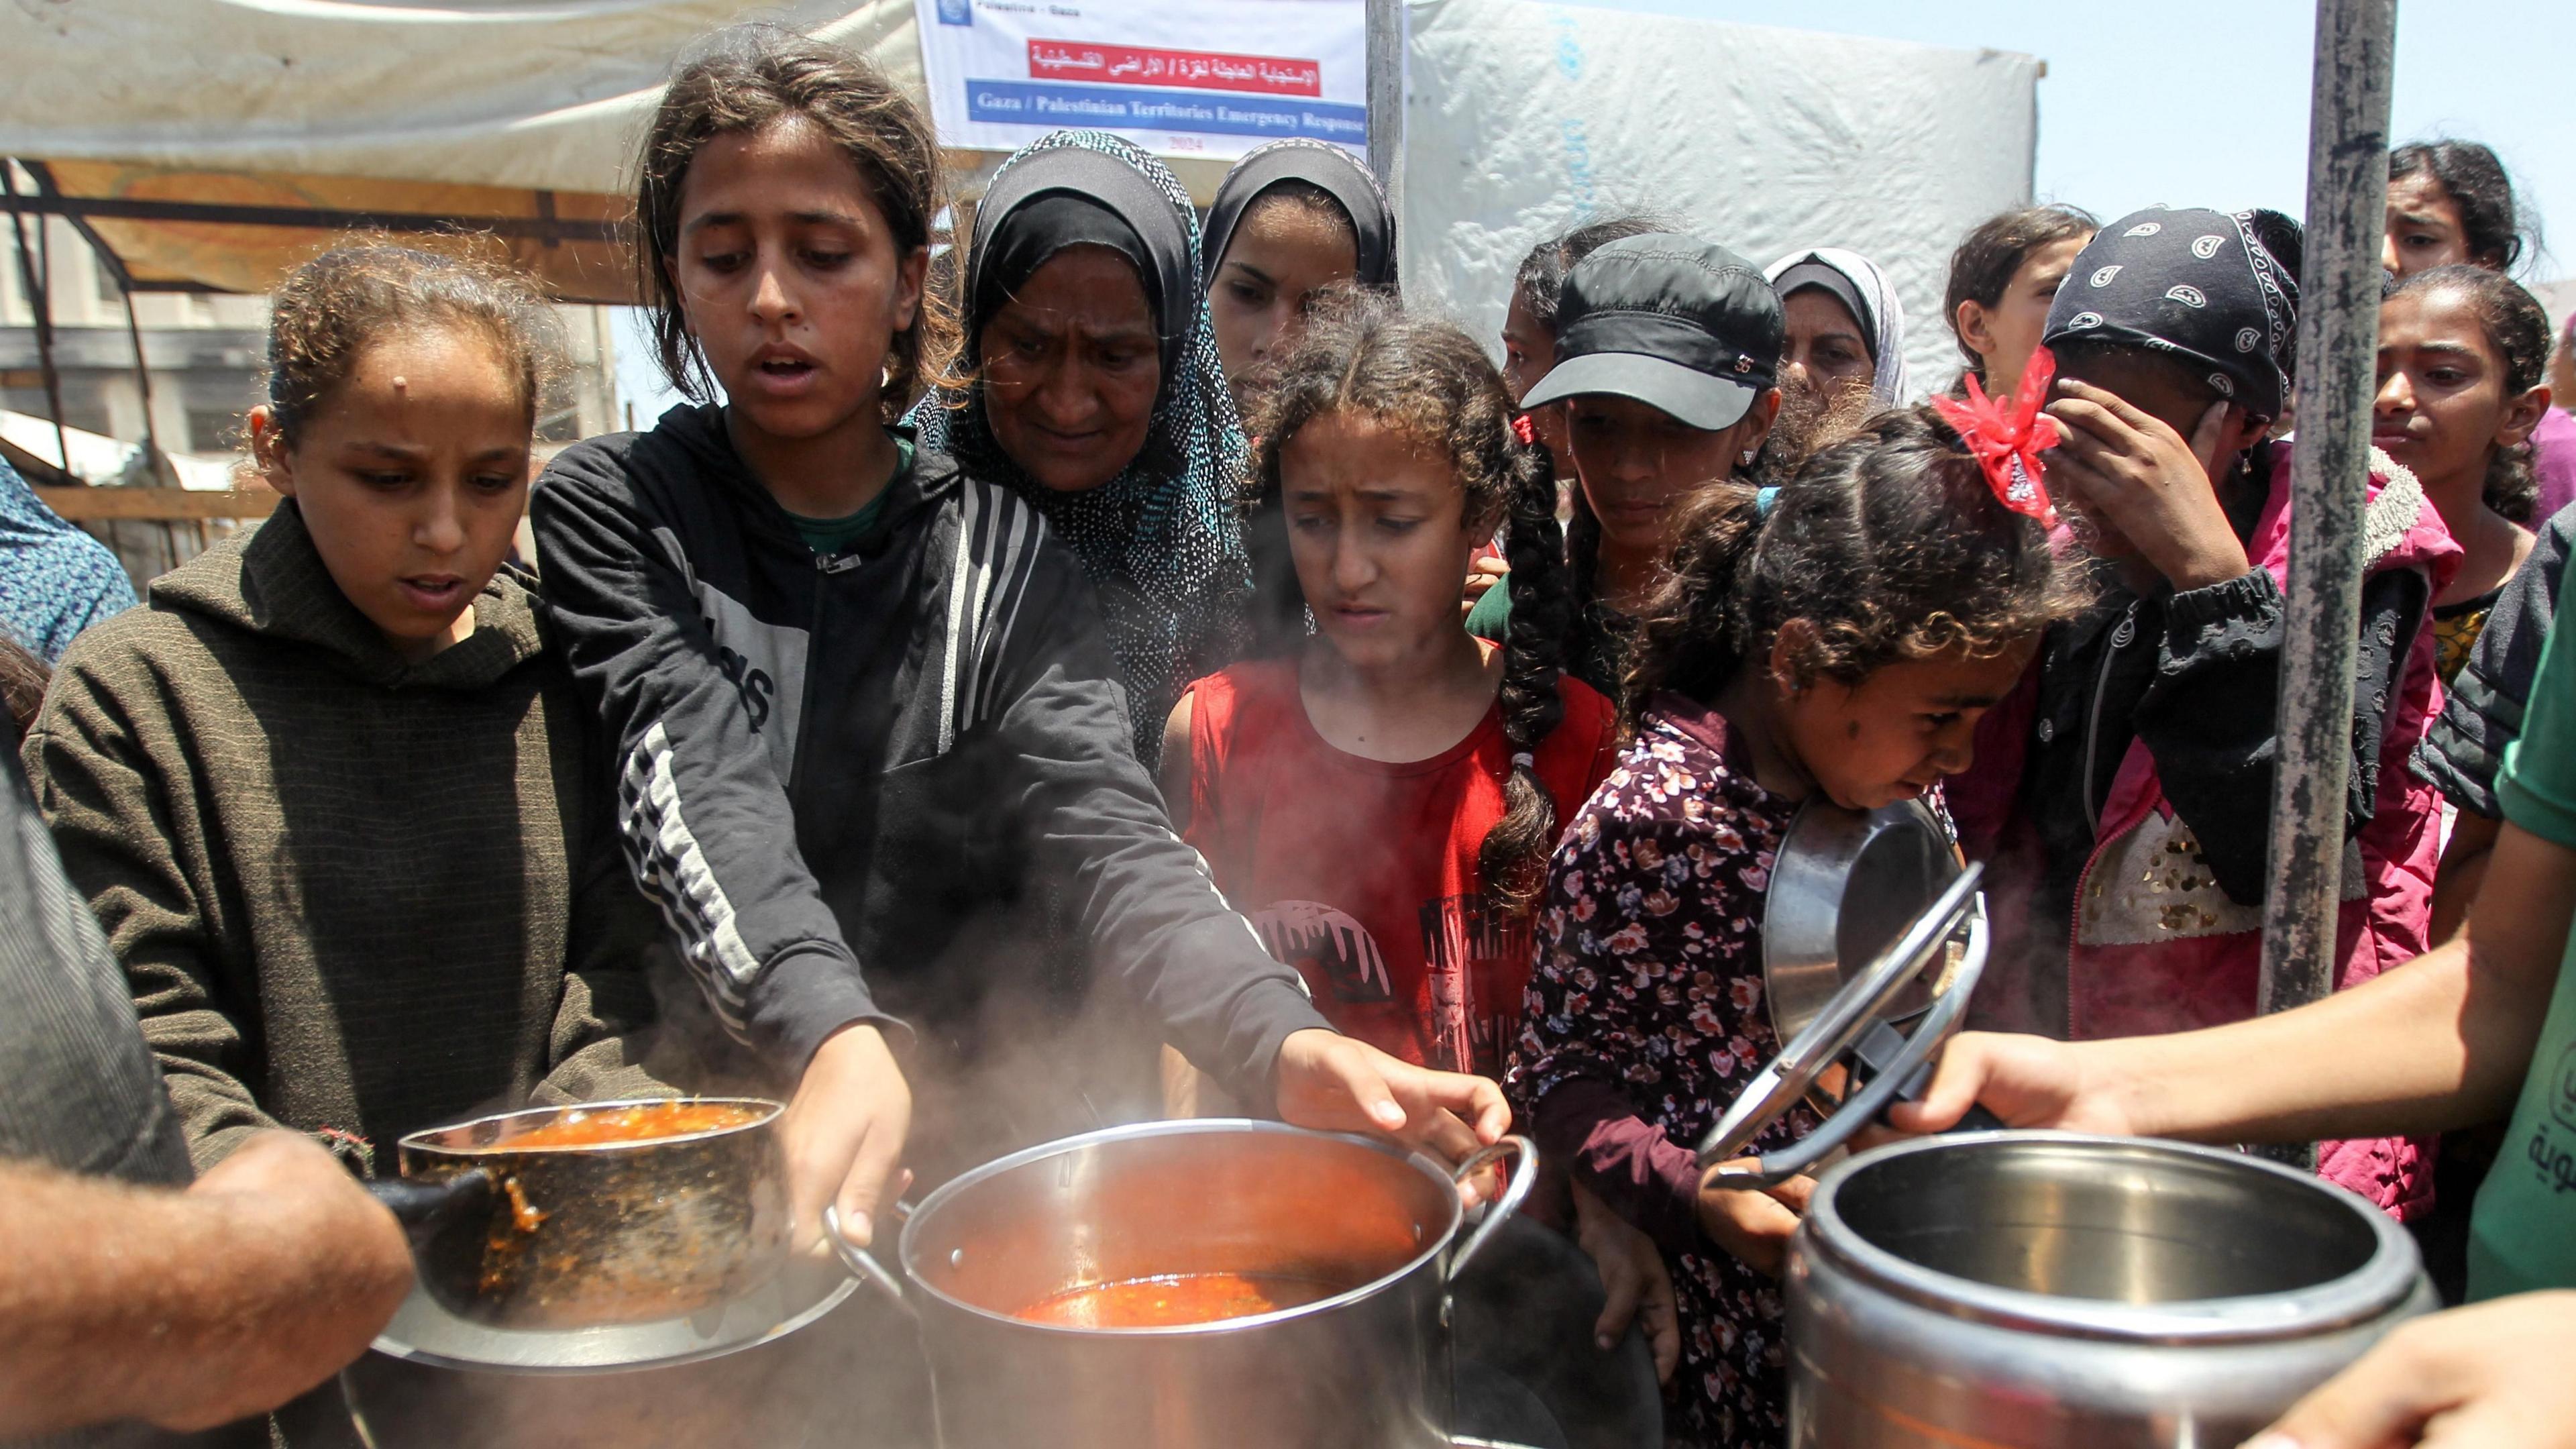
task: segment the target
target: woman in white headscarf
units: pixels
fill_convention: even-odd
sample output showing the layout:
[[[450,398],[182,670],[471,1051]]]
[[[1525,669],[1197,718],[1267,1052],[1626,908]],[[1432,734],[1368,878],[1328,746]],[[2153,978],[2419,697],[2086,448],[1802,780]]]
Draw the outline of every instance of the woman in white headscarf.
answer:
[[[1835,247],[1794,251],[1765,268],[1786,313],[1787,335],[1781,359],[1782,384],[1788,390],[1803,380],[1818,402],[1834,412],[1845,394],[1867,387],[1871,411],[1900,405],[1910,394],[1903,348],[1903,312],[1892,283],[1875,263],[1854,252]]]

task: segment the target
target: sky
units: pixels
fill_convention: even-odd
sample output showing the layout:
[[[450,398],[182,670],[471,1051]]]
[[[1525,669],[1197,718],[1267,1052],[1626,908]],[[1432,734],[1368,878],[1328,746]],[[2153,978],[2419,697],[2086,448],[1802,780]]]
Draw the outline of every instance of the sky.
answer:
[[[2154,203],[2234,209],[2260,205],[2299,215],[2304,204],[2314,13],[2302,0],[2152,0],[2118,5],[2061,0],[1848,0],[1797,7],[1744,0],[1567,0],[1586,6],[2034,54],[2049,64],[2040,84],[2035,197],[2079,205],[2107,219]],[[2568,86],[2576,74],[2576,7],[2567,0],[2408,0],[2400,5],[2391,133],[2396,142],[2450,135],[2494,146],[2516,178],[2519,201],[2539,215],[2543,238],[2560,238],[2525,265],[2525,277],[2546,280],[2576,275],[2576,110]],[[669,400],[632,328],[620,328],[620,393],[646,425]]]
[[[2040,84],[2035,197],[2079,205],[2107,219],[2153,203],[2235,209],[2262,204],[2295,215],[2303,212],[2315,9],[2300,0],[2155,0],[2117,5],[2056,0],[1848,0],[1797,7],[1730,0],[1568,0],[1585,6],[2033,54],[2049,65]],[[2394,143],[2445,136],[2481,141],[2495,148],[2517,180],[2517,199],[2540,210],[2543,232],[2565,239],[2558,252],[2541,256],[2527,275],[2548,280],[2576,273],[2576,113],[2567,84],[2576,71],[2576,7],[2560,0],[2405,0],[2400,3],[2391,132]]]

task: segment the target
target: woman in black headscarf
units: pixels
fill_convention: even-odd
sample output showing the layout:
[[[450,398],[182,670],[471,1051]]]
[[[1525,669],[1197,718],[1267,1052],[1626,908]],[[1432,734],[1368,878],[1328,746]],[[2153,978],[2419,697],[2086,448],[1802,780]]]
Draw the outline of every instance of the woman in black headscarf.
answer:
[[[1251,411],[1252,379],[1268,358],[1283,353],[1315,293],[1337,282],[1391,288],[1396,280],[1395,220],[1384,193],[1368,168],[1341,147],[1302,138],[1270,143],[1247,154],[1226,176],[1209,211],[1202,253],[1217,344],[1238,404]]]
[[[1004,163],[979,206],[966,267],[967,314],[958,377],[914,409],[919,446],[955,455],[973,474],[1004,484],[1031,501],[1076,554],[1099,594],[1125,684],[1137,753],[1150,769],[1160,756],[1161,725],[1185,684],[1230,662],[1240,645],[1250,578],[1239,515],[1247,446],[1221,371],[1197,267],[1197,223],[1186,193],[1164,165],[1122,139],[1094,131],[1055,131]]]

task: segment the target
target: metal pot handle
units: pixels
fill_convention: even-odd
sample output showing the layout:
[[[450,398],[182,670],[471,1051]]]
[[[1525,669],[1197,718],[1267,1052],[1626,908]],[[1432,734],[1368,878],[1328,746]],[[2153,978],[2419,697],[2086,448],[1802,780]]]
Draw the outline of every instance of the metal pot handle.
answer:
[[[828,1241],[847,1270],[878,1289],[909,1315],[918,1316],[899,1279],[868,1252],[852,1243],[844,1236],[836,1204],[827,1204],[822,1213]],[[908,1206],[897,1202],[898,1213],[909,1216]]]
[[[1490,1206],[1481,1224],[1453,1254],[1448,1265],[1448,1278],[1453,1281],[1495,1232],[1519,1210],[1537,1180],[1537,1148],[1527,1136],[1508,1135],[1473,1154],[1451,1171],[1453,1183],[1461,1183],[1483,1168],[1508,1156],[1516,1159],[1516,1168],[1501,1198]]]

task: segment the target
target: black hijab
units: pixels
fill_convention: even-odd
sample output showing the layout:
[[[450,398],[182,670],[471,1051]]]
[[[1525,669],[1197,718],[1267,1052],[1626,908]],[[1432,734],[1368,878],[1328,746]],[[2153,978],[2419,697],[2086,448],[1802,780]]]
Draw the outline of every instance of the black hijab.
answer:
[[[1395,219],[1380,185],[1364,164],[1337,145],[1300,138],[1272,142],[1249,153],[1228,172],[1209,210],[1204,239],[1204,273],[1212,282],[1244,213],[1263,193],[1283,183],[1302,182],[1322,190],[1339,204],[1355,232],[1356,282],[1369,286],[1392,285],[1396,280]]]

